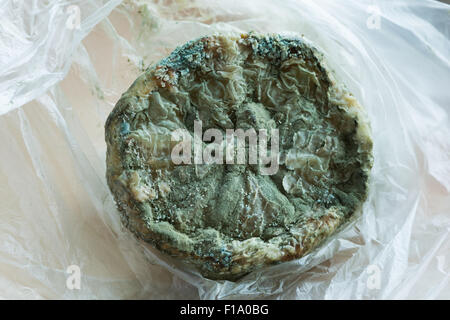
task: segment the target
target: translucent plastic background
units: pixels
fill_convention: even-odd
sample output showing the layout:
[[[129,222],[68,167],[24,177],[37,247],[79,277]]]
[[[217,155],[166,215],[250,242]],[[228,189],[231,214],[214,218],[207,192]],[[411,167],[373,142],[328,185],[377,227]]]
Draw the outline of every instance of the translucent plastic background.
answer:
[[[450,298],[450,6],[427,0],[392,1],[338,1],[262,0],[230,1],[208,0],[121,1],[117,0],[23,1],[9,0],[0,4],[0,298],[50,298],[145,299],[208,298],[355,299]],[[250,274],[238,282],[217,282],[205,279],[193,271],[180,269],[177,262],[138,242],[121,226],[113,200],[105,182],[105,162],[104,121],[118,99],[145,67],[165,56],[177,46],[193,38],[216,32],[240,32],[252,30],[262,32],[292,32],[303,34],[324,51],[330,66],[367,110],[372,124],[375,160],[370,196],[361,215],[320,249],[304,258]],[[77,265],[81,272],[80,290],[67,287],[70,265]]]

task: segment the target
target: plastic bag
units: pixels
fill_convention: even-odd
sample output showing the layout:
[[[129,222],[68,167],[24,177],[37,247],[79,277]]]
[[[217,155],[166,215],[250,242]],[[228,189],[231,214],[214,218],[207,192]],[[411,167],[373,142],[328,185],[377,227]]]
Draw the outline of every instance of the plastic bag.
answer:
[[[278,1],[262,0],[240,1],[183,0],[139,1],[98,1],[11,2],[0,8],[0,65],[0,142],[2,157],[0,161],[0,296],[4,298],[93,298],[102,299],[201,298],[355,299],[450,298],[450,155],[449,84],[450,30],[449,7],[434,1]],[[105,180],[105,162],[104,121],[118,99],[145,67],[164,57],[177,46],[196,37],[217,32],[293,32],[303,34],[325,52],[328,64],[367,110],[372,125],[375,163],[372,173],[371,192],[362,215],[334,236],[322,247],[301,259],[270,267],[250,274],[237,282],[207,280],[194,271],[180,268],[177,261],[139,242],[120,224],[119,216]]]

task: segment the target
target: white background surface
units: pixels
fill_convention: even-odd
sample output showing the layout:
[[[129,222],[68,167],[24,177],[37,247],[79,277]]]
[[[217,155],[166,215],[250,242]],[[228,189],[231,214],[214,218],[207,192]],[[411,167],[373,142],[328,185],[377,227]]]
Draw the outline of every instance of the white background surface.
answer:
[[[119,1],[57,1],[51,6],[39,1],[7,1],[0,8],[0,231],[0,297],[5,298],[114,298],[271,298],[322,299],[326,298],[375,299],[415,298],[450,299],[450,129],[449,7],[432,1],[285,1],[281,7],[279,1],[127,1],[115,8]],[[266,32],[288,31],[302,33],[326,52],[330,65],[368,111],[372,124],[375,146],[375,161],[371,194],[361,217],[312,256],[245,277],[240,283],[218,283],[200,278],[196,273],[177,269],[175,262],[139,244],[122,228],[104,177],[105,165],[104,121],[121,94],[141,72],[140,68],[156,62],[185,41],[209,33],[251,30]],[[80,290],[70,290],[66,285],[69,265],[79,265],[81,273]],[[369,283],[376,272],[381,284],[374,289]],[[80,13],[80,26],[72,23],[77,7]]]

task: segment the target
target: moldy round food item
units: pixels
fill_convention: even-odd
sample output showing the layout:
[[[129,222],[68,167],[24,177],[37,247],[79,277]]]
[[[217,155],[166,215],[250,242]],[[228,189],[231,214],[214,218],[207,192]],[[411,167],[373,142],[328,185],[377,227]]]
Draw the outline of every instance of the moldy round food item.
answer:
[[[372,164],[372,143],[369,126],[363,108],[342,84],[337,83],[323,60],[323,55],[304,39],[277,35],[261,35],[250,33],[237,36],[213,35],[191,41],[176,49],[166,58],[146,70],[121,97],[106,121],[107,163],[107,180],[121,214],[123,223],[139,238],[151,244],[160,250],[193,266],[207,278],[235,280],[252,271],[265,266],[302,257],[318,246],[361,207],[367,196],[369,175]],[[263,173],[264,163],[206,163],[176,164],[170,153],[180,142],[172,139],[173,133],[182,128],[194,138],[195,121],[201,121],[202,130],[215,129],[226,135],[227,130],[267,130],[270,143],[278,142],[278,152],[270,150],[277,160],[277,170],[269,174]],[[224,147],[218,140],[201,142],[202,151],[210,145]],[[250,142],[244,149],[249,152]]]

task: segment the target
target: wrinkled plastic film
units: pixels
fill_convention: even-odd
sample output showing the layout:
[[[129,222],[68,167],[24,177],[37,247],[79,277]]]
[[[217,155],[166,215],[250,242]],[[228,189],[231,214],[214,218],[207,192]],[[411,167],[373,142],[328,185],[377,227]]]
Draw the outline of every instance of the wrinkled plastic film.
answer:
[[[450,170],[449,110],[450,56],[448,6],[432,1],[345,1],[287,1],[256,1],[125,1],[119,5],[114,1],[73,1],[81,13],[79,29],[73,27],[73,8],[67,12],[70,1],[41,6],[32,1],[21,4],[19,9],[3,7],[2,29],[9,28],[1,42],[9,44],[0,51],[0,64],[8,67],[0,73],[3,89],[0,122],[1,140],[0,183],[0,295],[4,298],[216,298],[349,299],[449,298]],[[206,279],[173,259],[139,242],[121,225],[118,212],[105,181],[105,161],[104,122],[120,96],[147,66],[168,55],[175,47],[200,36],[217,32],[278,32],[303,34],[325,53],[328,64],[367,110],[373,131],[375,161],[372,173],[370,194],[361,214],[315,251],[301,259],[270,267],[250,274],[237,282],[218,282]],[[80,289],[70,289],[68,267],[75,265],[81,270]],[[31,20],[50,33],[33,32]],[[49,17],[37,17],[38,12],[45,12]],[[23,57],[13,61],[10,56]]]

